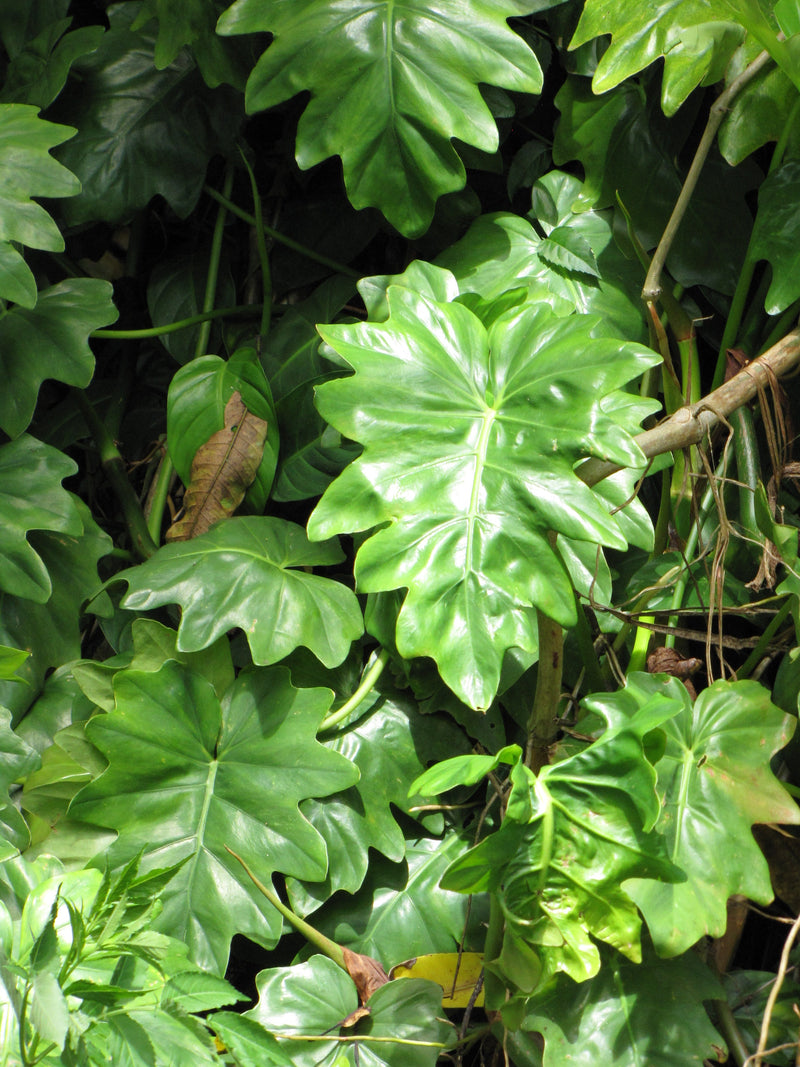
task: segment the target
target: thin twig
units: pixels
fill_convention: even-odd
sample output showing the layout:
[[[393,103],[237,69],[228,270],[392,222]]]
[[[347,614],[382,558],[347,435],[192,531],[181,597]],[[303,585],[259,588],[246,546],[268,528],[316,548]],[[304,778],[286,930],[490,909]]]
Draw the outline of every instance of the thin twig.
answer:
[[[750,1067],[751,1062],[754,1067],[762,1067],[764,1058],[767,1053],[767,1042],[772,1015],[784,980],[789,966],[789,958],[793,944],[800,930],[800,914],[794,922],[785,942],[781,956],[776,978],[768,998],[762,1022],[758,1046],[755,1053],[746,1060],[743,1067]]]

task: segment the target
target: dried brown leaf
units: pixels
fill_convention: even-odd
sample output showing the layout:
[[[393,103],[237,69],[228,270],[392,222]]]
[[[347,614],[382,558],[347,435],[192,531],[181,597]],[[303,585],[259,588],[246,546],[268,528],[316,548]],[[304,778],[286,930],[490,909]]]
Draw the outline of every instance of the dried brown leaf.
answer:
[[[192,462],[190,482],[185,494],[183,512],[167,531],[166,540],[170,542],[187,540],[206,532],[220,519],[231,516],[241,503],[247,489],[255,479],[262,457],[268,429],[267,422],[250,412],[246,407],[239,392],[235,390],[225,407],[223,428],[212,435],[207,442],[198,449]]]
[[[368,956],[352,952],[349,948],[343,947],[344,961],[349,974],[356,986],[361,1004],[364,1005],[375,990],[389,981],[389,977],[380,962]]]

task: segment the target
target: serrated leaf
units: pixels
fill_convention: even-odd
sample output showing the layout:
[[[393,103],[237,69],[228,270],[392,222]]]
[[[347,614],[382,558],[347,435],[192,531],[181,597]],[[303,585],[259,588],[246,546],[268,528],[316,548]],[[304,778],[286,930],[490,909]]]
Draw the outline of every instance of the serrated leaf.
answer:
[[[189,858],[161,894],[163,909],[156,926],[185,940],[196,964],[219,974],[225,970],[232,935],[238,931],[261,943],[274,942],[280,934],[281,917],[257,891],[225,846],[235,849],[263,879],[276,870],[304,878],[325,877],[327,862],[323,840],[298,811],[299,802],[309,796],[323,796],[351,785],[359,773],[346,759],[319,746],[314,737],[331,700],[329,690],[294,690],[283,668],[241,675],[220,702],[209,682],[169,661],[157,672],[122,671],[115,679],[116,710],[93,720],[86,733],[109,761],[108,770],[80,793],[69,811],[73,817],[117,829],[121,835],[106,853],[113,867],[127,862],[143,848],[142,871]]]
[[[61,251],[64,247],[63,238],[53,219],[32,197],[70,197],[80,190],[80,182],[72,173],[49,155],[50,150],[74,135],[74,128],[56,125],[38,117],[38,108],[27,104],[1,103],[0,108],[0,238],[0,266],[5,268],[0,276],[0,297],[13,300],[25,307],[32,308],[36,302],[36,284],[32,273],[11,242],[51,251]]]
[[[82,388],[89,384],[94,370],[94,357],[87,341],[91,332],[116,320],[118,313],[112,301],[112,286],[106,281],[81,278],[67,280],[40,292],[35,308],[12,307],[0,320],[0,371],[5,387],[0,394],[0,426],[12,437],[19,436],[30,423],[42,381],[49,378]]]
[[[685,690],[672,688],[682,699],[681,711],[665,726],[666,750],[657,765],[659,793],[665,798],[657,829],[664,839],[671,860],[686,873],[686,881],[672,884],[631,880],[624,887],[643,912],[656,947],[662,955],[678,955],[706,934],[721,936],[726,926],[726,904],[730,895],[741,894],[763,905],[774,899],[767,864],[749,829],[754,822],[800,823],[800,810],[770,771],[768,758],[787,743],[795,722],[772,705],[768,691],[756,681],[718,681],[700,694],[693,707]],[[633,674],[628,681],[646,700],[660,676]],[[591,707],[601,707],[604,698],[593,697]]]
[[[790,208],[800,195],[800,160],[789,160],[766,178],[758,192],[758,212],[751,236],[750,254],[754,260],[763,259],[768,261],[772,268],[772,279],[765,301],[765,309],[770,316],[779,314],[800,297],[800,250],[798,246],[800,239],[800,224],[795,213]]]
[[[217,522],[231,516],[241,504],[247,489],[254,480],[263,458],[268,424],[248,410],[238,391],[234,391],[224,408],[224,427],[215,433],[197,451],[193,460],[190,479],[184,498],[183,513],[169,528],[165,538],[167,542],[184,541],[208,532]]]
[[[109,8],[110,27],[94,53],[77,61],[73,68],[79,79],[72,91],[63,92],[53,107],[54,114],[67,116],[79,129],[78,135],[59,152],[59,159],[80,178],[81,192],[64,205],[63,214],[69,225],[106,220],[114,223],[127,220],[160,193],[181,218],[189,214],[199,197],[210,156],[227,151],[236,135],[240,104],[232,89],[209,90],[185,51],[162,71],[154,66],[155,35],[148,27],[135,33],[130,27],[139,12],[137,3],[118,3]]]
[[[293,1061],[281,1049],[276,1039],[254,1020],[245,1016],[227,1012],[217,1012],[208,1018],[208,1023],[235,1059],[237,1067],[266,1067],[273,1064],[279,1067],[293,1067]]]
[[[576,478],[572,467],[581,455],[602,454],[624,465],[641,463],[631,436],[605,412],[602,400],[657,359],[651,351],[612,339],[594,316],[555,317],[547,306],[524,305],[499,317],[489,330],[462,304],[435,302],[399,285],[388,290],[390,317],[385,323],[321,327],[322,336],[355,368],[356,376],[325,384],[317,390],[319,410],[340,432],[366,446],[363,454],[329,487],[308,523],[311,537],[384,526],[361,545],[355,562],[359,589],[374,593],[408,586],[409,592],[398,618],[397,648],[404,657],[432,656],[449,687],[471,707],[487,708],[497,689],[503,657],[509,647],[535,652],[535,607],[566,626],[575,620],[572,587],[561,561],[546,540],[551,528],[573,538],[624,547],[618,526],[595,494]]]
[[[211,437],[225,426],[225,408],[235,393],[239,394],[247,410],[258,419],[266,423],[266,434],[255,476],[246,491],[246,502],[255,512],[263,512],[275,474],[279,444],[277,418],[269,384],[252,348],[240,348],[227,361],[211,354],[193,360],[175,374],[170,384],[167,405],[168,447],[175,466],[185,485],[190,485],[192,466],[199,451]]]
[[[596,976],[579,985],[562,975],[544,992],[528,1001],[522,1030],[540,1032],[545,1040],[543,1067],[561,1067],[564,1063],[599,1064],[625,1063],[661,1067],[718,1062],[724,1042],[709,1019],[702,1002],[720,999],[721,987],[707,966],[693,952],[675,960],[661,960],[650,949],[641,964],[632,963],[622,956],[603,951],[603,966]]]
[[[657,0],[656,4],[641,0],[627,0],[623,5],[611,0],[587,0],[570,46],[574,49],[600,35],[611,34],[611,43],[598,64],[592,80],[592,90],[599,95],[606,92],[661,58],[664,62],[662,105],[666,114],[672,115],[698,85],[709,85],[721,80],[731,56],[744,37],[744,28],[723,0]]]
[[[275,37],[248,79],[246,99],[248,112],[263,110],[309,89],[312,97],[298,125],[297,161],[304,170],[335,154],[341,156],[348,195],[356,209],[376,205],[405,236],[418,236],[429,226],[437,198],[464,186],[465,169],[452,144],[452,137],[490,153],[497,149],[498,135],[494,120],[477,87],[480,82],[538,94],[543,79],[536,57],[505,21],[521,9],[514,0],[443,0],[434,8],[424,0],[408,0],[399,6],[387,1],[345,0],[333,7],[325,0],[294,0],[290,5],[272,0],[239,0],[220,19],[217,30],[224,35],[268,31]]]
[[[599,272],[596,260],[590,244],[582,234],[570,226],[562,225],[553,228],[539,247],[539,254],[544,260],[557,267],[562,267],[567,270],[580,272],[599,277]]]
[[[242,995],[228,982],[214,975],[195,971],[185,971],[169,978],[162,990],[162,1004],[173,1005],[186,1012],[199,1012],[228,1006],[249,999]]]
[[[28,1018],[34,1031],[43,1041],[53,1041],[58,1047],[63,1044],[69,1025],[69,1011],[66,1000],[59,984],[58,979],[54,974],[44,971],[33,976]]]
[[[562,970],[579,983],[597,974],[601,962],[595,938],[608,944],[636,963],[641,957],[639,913],[621,884],[631,877],[673,879],[682,875],[668,860],[662,837],[651,830],[659,811],[654,771],[644,752],[643,737],[677,710],[678,702],[660,693],[634,715],[616,722],[594,744],[558,764],[545,766],[536,778],[520,761],[511,771],[512,789],[503,826],[453,863],[442,881],[442,887],[463,892],[492,891],[497,894],[506,919],[505,942],[515,941],[534,950],[543,962],[545,976]]]
[[[177,646],[180,651],[195,652],[205,648],[234,626],[242,627],[255,662],[261,665],[275,663],[301,645],[310,649],[326,666],[335,666],[344,659],[352,641],[364,631],[361,613],[355,594],[344,585],[301,568],[338,563],[343,557],[337,542],[311,544],[300,526],[275,518],[235,517],[191,541],[162,547],[148,561],[117,576],[129,584],[122,606],[144,611],[171,602],[182,606]]]
[[[329,857],[329,872],[324,882],[306,884],[292,890],[293,900],[301,900],[300,913],[305,914],[341,889],[354,894],[360,887],[369,868],[368,850],[373,848],[391,860],[400,862],[404,858],[406,841],[392,808],[417,818],[411,809],[424,799],[417,793],[409,797],[409,787],[429,761],[470,747],[466,735],[452,723],[440,716],[421,716],[412,702],[395,693],[384,691],[366,714],[325,742],[326,747],[343,755],[358,767],[361,773],[359,781],[348,790],[320,801],[306,801],[301,810],[325,839]],[[437,824],[425,823],[429,832],[442,832],[440,815]]]
[[[441,988],[435,983],[415,979],[383,985],[369,1000],[369,1014],[340,1033],[349,1039],[348,1043],[337,1041],[342,1021],[357,1007],[358,1001],[354,984],[347,974],[326,957],[315,956],[305,964],[263,971],[258,975],[259,1004],[244,1016],[260,1023],[278,1038],[300,1035],[322,1036],[331,1031],[329,1041],[302,1042],[287,1040],[282,1044],[296,1067],[312,1067],[342,1063],[348,1067],[357,1063],[367,1067],[431,1067],[454,1036],[451,1026],[438,1017],[441,1010]],[[358,1040],[358,1060],[352,1041]],[[377,1042],[370,1042],[370,1037],[379,1038]]]

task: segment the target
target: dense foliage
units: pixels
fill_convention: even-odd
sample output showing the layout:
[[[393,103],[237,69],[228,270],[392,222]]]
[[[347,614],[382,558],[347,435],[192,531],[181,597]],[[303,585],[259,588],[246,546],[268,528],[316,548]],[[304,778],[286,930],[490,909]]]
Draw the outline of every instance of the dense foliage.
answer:
[[[800,764],[792,740],[800,690],[800,588],[790,375],[800,348],[800,11],[795,0],[278,0],[0,0],[0,859],[0,1064],[433,1067],[438,1063],[655,1065],[796,1061],[795,984],[777,964],[787,930],[772,920],[766,953],[734,956],[751,901],[780,918],[800,911],[793,839],[754,824],[799,824]]]

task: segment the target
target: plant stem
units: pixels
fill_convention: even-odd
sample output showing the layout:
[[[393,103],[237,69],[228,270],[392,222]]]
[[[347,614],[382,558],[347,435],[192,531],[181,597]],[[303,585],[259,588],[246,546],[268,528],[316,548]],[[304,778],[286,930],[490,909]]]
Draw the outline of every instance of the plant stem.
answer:
[[[736,678],[740,680],[748,677],[759,663],[769,643],[790,612],[792,604],[792,597],[787,597],[775,615],[760,636],[758,642],[741,667],[736,670]]]
[[[238,316],[252,316],[261,311],[261,307],[257,305],[240,305],[203,312],[166,325],[139,329],[122,330],[106,329],[99,329],[92,332],[89,337],[96,339],[141,340],[174,333],[218,318]]]
[[[555,735],[563,669],[563,628],[537,608],[539,656],[536,688],[532,712],[528,724],[525,763],[536,773],[549,762],[549,749]]]
[[[733,100],[738,94],[763,68],[772,59],[767,51],[762,51],[720,95],[711,107],[707,124],[675,206],[654,254],[643,288],[642,297],[645,302],[658,300],[661,294],[661,275],[667,256],[687,209],[701,172],[714,141],[719,127]]]
[[[158,465],[154,481],[149,496],[149,511],[146,517],[149,532],[156,543],[160,542],[163,517],[174,467],[166,445]]]
[[[210,251],[202,310],[206,314],[213,309],[218,280],[220,261],[225,221],[228,213],[225,204],[221,202],[215,222]],[[194,356],[198,358],[206,354],[209,342],[211,327],[211,321],[206,319],[201,325],[196,344]],[[230,161],[226,167],[223,183],[223,196],[228,199],[232,190],[234,175],[234,167]]]
[[[263,223],[262,226],[264,233],[275,241],[336,272],[357,279],[362,276],[357,271],[310,248]],[[251,225],[256,225],[256,220],[254,216],[240,208],[233,202],[225,198],[212,187],[205,185],[203,190],[211,197],[224,205],[230,212]]]
[[[123,460],[105,425],[99,417],[82,390],[74,388],[70,391],[93,437],[100,456],[102,467],[121,506],[134,549],[142,559],[147,559],[157,551],[157,547],[151,535],[140,503],[128,478]]]
[[[258,189],[254,173],[244,153],[240,147],[240,152],[250,180],[254,209],[255,224],[254,229],[261,273],[262,289],[262,313],[260,334],[262,341],[267,337],[271,323],[272,286],[270,262],[265,239],[261,198]]]
[[[501,956],[504,936],[504,919],[502,907],[496,893],[491,893],[489,897],[490,912],[486,938],[484,946],[484,1003],[487,1011],[498,1011],[503,1005],[505,998],[505,988],[503,983],[493,970],[491,964]]]
[[[349,699],[338,709],[327,716],[320,725],[318,733],[329,730],[346,719],[350,714],[365,698],[373,688],[384,669],[389,659],[389,653],[387,649],[382,649],[364,673],[358,687]]]
[[[286,920],[292,926],[311,943],[343,969],[347,971],[343,951],[340,945],[328,938],[295,914],[278,898],[276,894],[258,879],[243,859],[226,844],[226,851],[240,863],[256,887]]]

